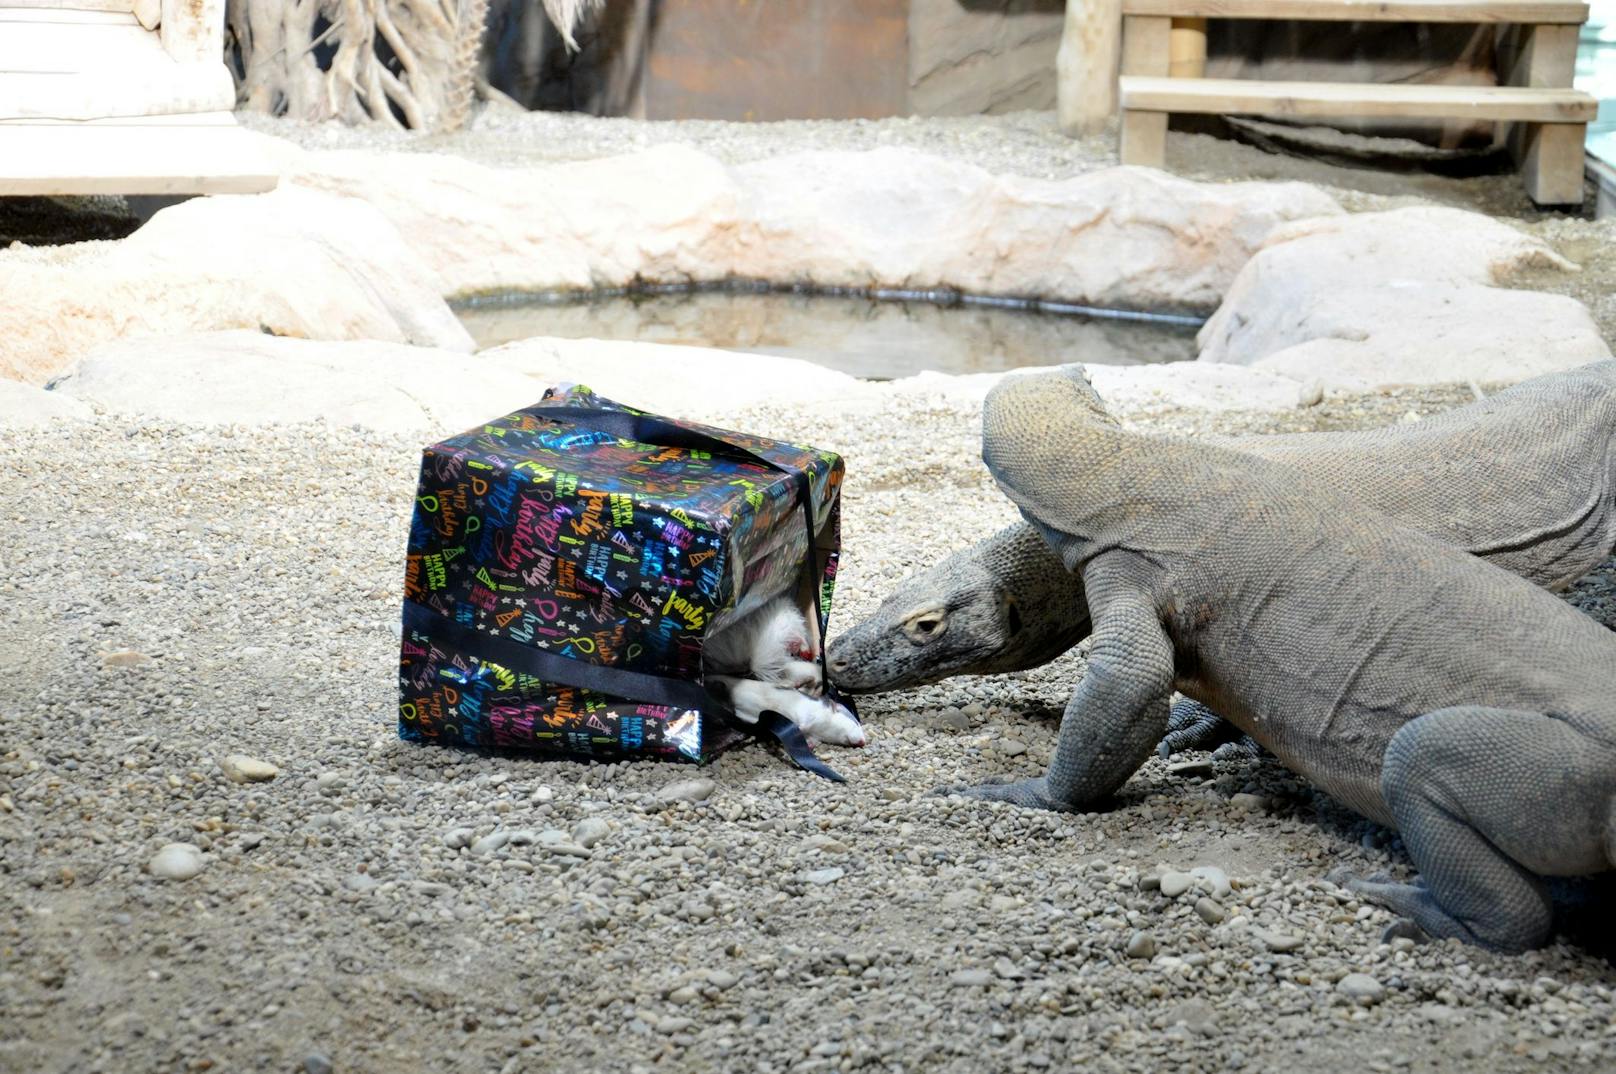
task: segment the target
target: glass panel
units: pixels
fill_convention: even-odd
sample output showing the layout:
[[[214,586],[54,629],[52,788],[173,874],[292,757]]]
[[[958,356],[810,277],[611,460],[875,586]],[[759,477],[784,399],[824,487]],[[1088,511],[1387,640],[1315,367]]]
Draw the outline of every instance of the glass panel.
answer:
[[[1591,0],[1589,18],[1580,33],[1575,85],[1600,99],[1599,116],[1588,129],[1588,150],[1605,161],[1616,163],[1616,0]]]

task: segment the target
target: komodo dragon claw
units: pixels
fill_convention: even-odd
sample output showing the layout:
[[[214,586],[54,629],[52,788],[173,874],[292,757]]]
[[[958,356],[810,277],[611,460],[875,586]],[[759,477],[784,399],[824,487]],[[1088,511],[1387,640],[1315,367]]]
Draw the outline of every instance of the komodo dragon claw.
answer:
[[[1182,698],[1172,706],[1168,723],[1168,731],[1158,746],[1159,757],[1166,758],[1189,749],[1211,751],[1216,759],[1246,759],[1260,757],[1264,751],[1256,741],[1203,704],[1188,698]]]
[[[1060,812],[1072,812],[1075,808],[1069,803],[1060,801],[1050,794],[1046,777],[1041,776],[1034,778],[992,781],[983,784],[940,787],[931,792],[933,796],[947,796],[956,795],[979,800],[1005,802],[1024,808],[1037,809]]]
[[[1378,872],[1365,876],[1359,875],[1351,866],[1343,865],[1331,870],[1324,878],[1330,883],[1362,896],[1365,900],[1402,915],[1411,914],[1416,905],[1424,907],[1433,901],[1426,886],[1416,879],[1413,883],[1400,882],[1388,873]],[[1381,931],[1380,943],[1389,944],[1396,939],[1405,938],[1421,944],[1429,942],[1433,937],[1410,916],[1400,916]]]

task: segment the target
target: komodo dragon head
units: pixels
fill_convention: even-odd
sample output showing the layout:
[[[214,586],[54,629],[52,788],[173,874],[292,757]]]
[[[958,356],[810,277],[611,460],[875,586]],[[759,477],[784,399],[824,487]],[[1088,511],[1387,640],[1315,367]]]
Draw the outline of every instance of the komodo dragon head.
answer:
[[[1066,651],[1089,633],[1090,626],[1080,576],[1069,573],[1032,527],[1018,523],[905,579],[872,615],[831,641],[827,654],[832,681],[851,693],[881,692],[925,684],[958,674],[994,674],[1035,667]]]
[[[882,692],[931,683],[954,675],[1003,673],[1036,667],[1058,656],[1090,634],[1090,622],[1081,576],[1069,570],[1032,525],[1020,522],[952,555],[901,583],[872,615],[831,641],[827,654],[832,680],[842,689],[856,693]],[[1062,405],[1083,407],[1097,423],[1115,425],[1080,365],[1061,367],[1069,380]]]

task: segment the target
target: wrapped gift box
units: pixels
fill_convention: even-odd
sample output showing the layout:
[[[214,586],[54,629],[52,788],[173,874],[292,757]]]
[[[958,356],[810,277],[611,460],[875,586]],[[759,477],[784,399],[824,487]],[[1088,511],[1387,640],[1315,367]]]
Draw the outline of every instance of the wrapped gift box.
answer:
[[[704,637],[779,595],[793,593],[819,630],[829,610],[838,554],[842,460],[831,452],[645,415],[577,387],[425,449],[408,547],[400,676],[400,735],[414,741],[521,748],[574,757],[656,756],[704,762],[742,735],[738,728],[703,700],[701,654]],[[798,487],[811,488],[811,523],[805,523]],[[803,570],[812,524],[816,562]]]

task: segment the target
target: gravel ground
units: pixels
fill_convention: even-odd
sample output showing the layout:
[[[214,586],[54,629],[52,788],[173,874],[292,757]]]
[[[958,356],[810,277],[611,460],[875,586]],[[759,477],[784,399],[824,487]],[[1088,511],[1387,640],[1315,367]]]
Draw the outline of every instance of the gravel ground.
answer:
[[[1061,817],[926,795],[936,785],[1039,771],[1081,655],[1028,674],[954,682],[865,702],[873,744],[830,758],[850,779],[841,787],[798,773],[762,746],[745,746],[706,770],[672,764],[587,765],[405,745],[394,737],[395,626],[418,443],[323,427],[225,431],[104,423],[39,433],[0,433],[8,569],[0,584],[0,994],[0,1069],[23,1071],[1046,1071],[1609,1071],[1616,1063],[1610,963],[1570,943],[1512,959],[1450,944],[1377,943],[1389,915],[1323,882],[1335,864],[1408,869],[1396,837],[1347,813],[1268,761],[1152,760],[1105,812]],[[845,625],[872,608],[893,580],[1012,516],[980,470],[975,413],[924,399],[895,406],[886,421],[768,409],[729,416],[735,424],[839,449],[847,455],[846,564],[835,619]],[[1175,414],[1141,424],[1184,431],[1258,431],[1387,423],[1463,400],[1443,390],[1327,402],[1285,418]],[[1609,567],[1574,598],[1616,625],[1616,573]],[[230,782],[219,761],[238,753],[279,767],[270,782]],[[1185,892],[1162,868],[1216,867]],[[162,867],[196,876],[163,880],[147,867],[172,842]]]

